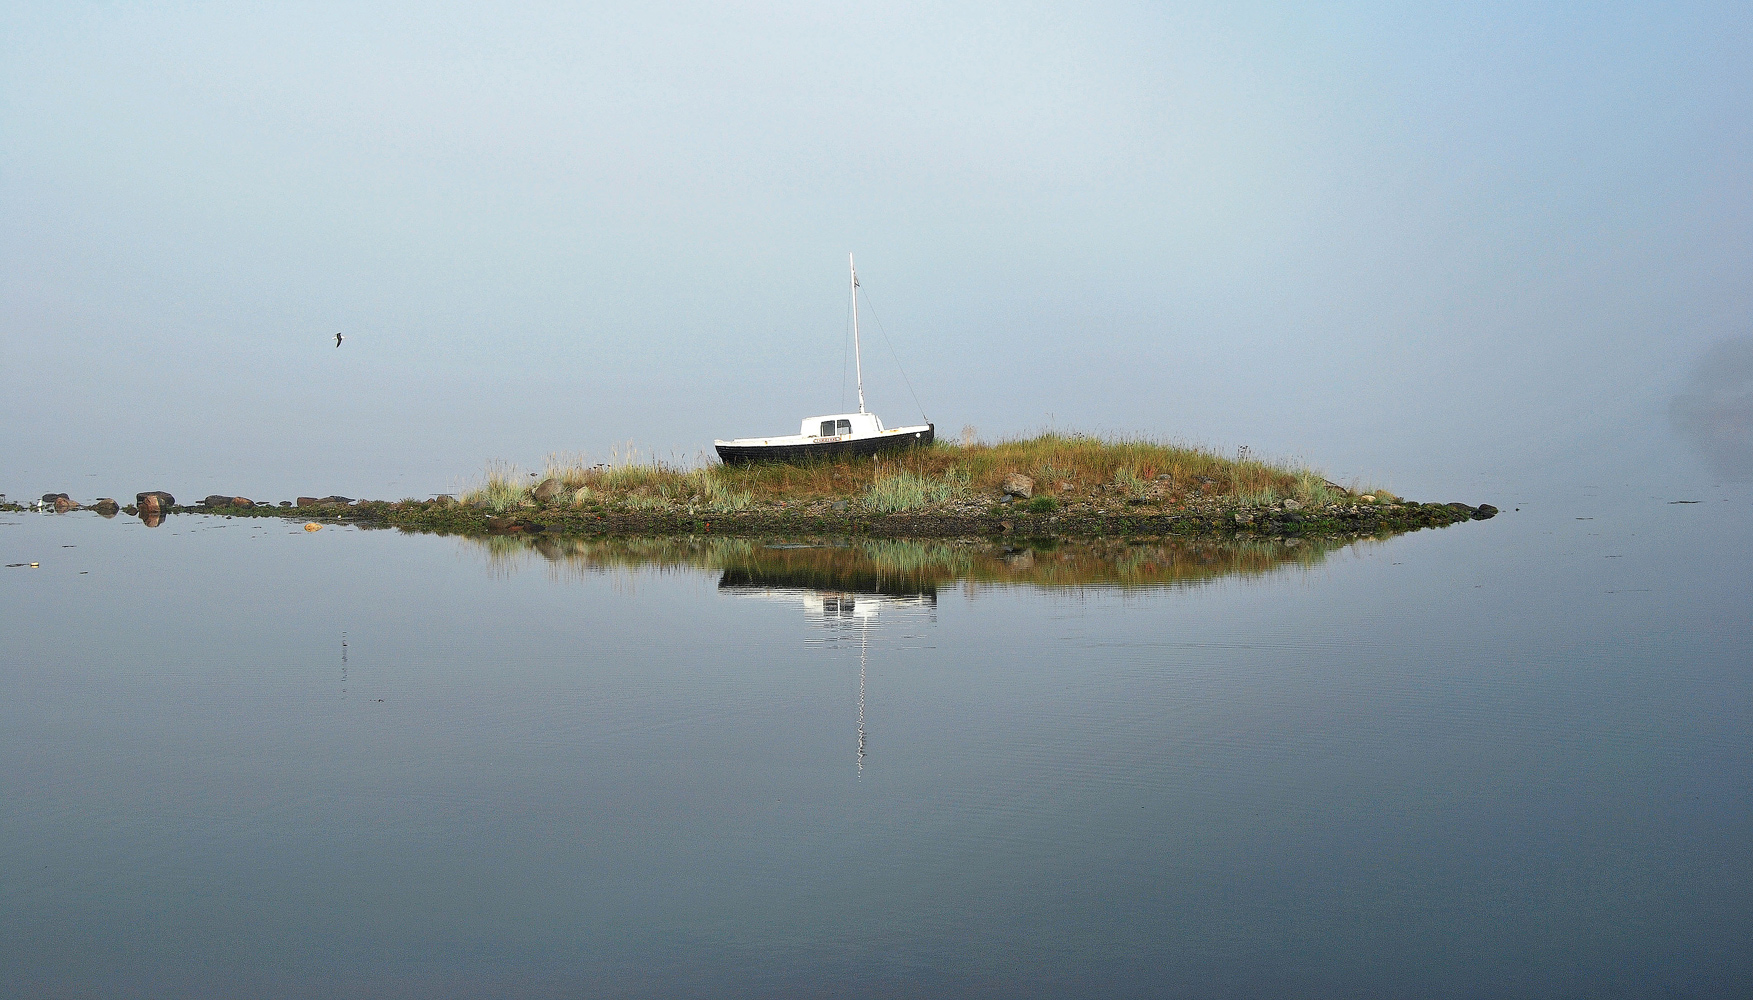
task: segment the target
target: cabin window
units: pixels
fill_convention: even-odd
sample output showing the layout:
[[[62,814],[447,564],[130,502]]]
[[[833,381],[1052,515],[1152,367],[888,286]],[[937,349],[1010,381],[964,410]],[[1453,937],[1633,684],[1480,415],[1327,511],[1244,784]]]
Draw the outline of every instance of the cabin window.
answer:
[[[821,421],[820,436],[825,437],[834,436],[834,431],[835,422],[830,420]]]
[[[851,433],[851,422],[848,420],[839,420],[836,425],[835,434],[848,435]]]

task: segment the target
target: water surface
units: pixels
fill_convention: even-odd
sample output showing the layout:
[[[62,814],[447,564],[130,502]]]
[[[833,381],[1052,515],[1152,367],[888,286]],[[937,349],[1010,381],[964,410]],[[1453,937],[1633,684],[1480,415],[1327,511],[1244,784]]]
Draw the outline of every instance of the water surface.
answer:
[[[939,995],[1038,996],[1720,995],[1752,987],[1753,713],[1745,487],[1685,499],[1606,489],[1508,505],[1497,520],[1350,544],[978,547],[896,544],[782,548],[714,539],[633,543],[456,539],[184,515],[155,528],[88,514],[0,516],[0,562],[40,562],[0,572],[0,992],[16,996]]]

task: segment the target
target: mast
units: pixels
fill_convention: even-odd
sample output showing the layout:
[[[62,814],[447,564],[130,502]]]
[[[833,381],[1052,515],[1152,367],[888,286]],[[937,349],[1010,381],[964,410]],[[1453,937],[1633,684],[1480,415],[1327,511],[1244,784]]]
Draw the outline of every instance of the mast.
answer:
[[[857,293],[858,283],[853,255],[849,252],[849,266],[851,273],[851,281],[855,351],[855,367],[857,375],[857,389],[859,404],[859,413],[863,415],[866,411],[862,385],[861,352],[860,353],[857,308]]]

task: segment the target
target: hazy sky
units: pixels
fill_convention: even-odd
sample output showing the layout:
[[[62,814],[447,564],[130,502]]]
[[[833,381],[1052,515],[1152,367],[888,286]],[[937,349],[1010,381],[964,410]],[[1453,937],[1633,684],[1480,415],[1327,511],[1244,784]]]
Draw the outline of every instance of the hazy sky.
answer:
[[[841,408],[848,250],[929,415],[946,434],[972,423],[989,438],[1044,426],[1157,435],[1308,459],[1341,477],[1514,475],[1562,455],[1638,456],[1673,447],[1667,402],[1711,346],[1753,332],[1753,19],[1746,4],[1261,6],[1137,4],[751,5],[55,3],[0,5],[0,358],[7,388],[0,432],[0,491],[398,495],[452,488],[494,458],[533,464],[555,449],[603,454],[617,441],[690,460],[716,437],[794,431],[801,416]],[[871,407],[893,426],[919,417],[879,333],[865,350]]]

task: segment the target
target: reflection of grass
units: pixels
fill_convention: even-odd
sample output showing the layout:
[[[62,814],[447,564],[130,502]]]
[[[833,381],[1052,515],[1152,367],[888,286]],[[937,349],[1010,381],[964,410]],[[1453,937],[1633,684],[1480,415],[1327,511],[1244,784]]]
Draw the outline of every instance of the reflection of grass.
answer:
[[[607,462],[592,463],[580,455],[552,454],[540,479],[556,479],[566,488],[555,502],[641,509],[667,508],[711,512],[743,511],[759,505],[842,499],[876,514],[933,508],[975,497],[994,498],[1007,474],[1020,473],[1035,479],[1036,493],[1071,501],[1106,489],[1135,501],[1171,505],[1193,496],[1231,496],[1252,504],[1290,497],[1321,504],[1353,495],[1299,464],[1265,462],[1249,457],[1245,450],[1232,459],[1204,449],[1144,438],[1112,438],[1050,432],[1028,438],[986,443],[970,437],[868,458],[781,464],[683,466],[640,455],[632,447],[613,449]],[[530,489],[513,466],[491,465],[483,484],[465,498],[501,511],[527,501]]]
[[[564,571],[588,575],[614,570],[686,568],[721,572],[725,581],[751,585],[894,593],[924,593],[957,582],[1030,585],[1053,588],[1094,586],[1151,587],[1196,585],[1228,577],[1257,576],[1284,568],[1316,566],[1342,543],[1316,540],[1288,543],[1267,539],[1247,541],[1180,539],[1142,544],[1119,542],[1064,543],[1045,549],[1008,548],[989,544],[903,540],[861,540],[849,543],[804,547],[769,546],[752,540],[706,536],[682,538],[594,538],[544,535],[531,538],[512,535],[468,539],[468,544],[481,544],[496,572],[503,572],[519,554],[535,552]]]

